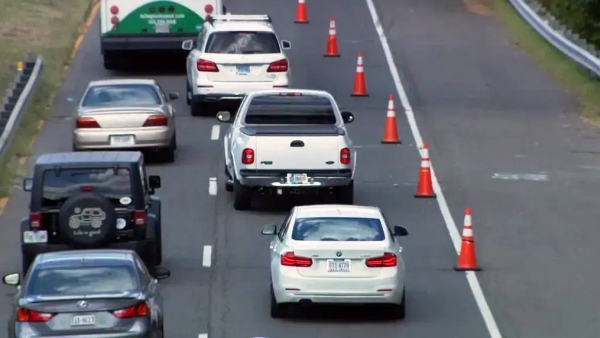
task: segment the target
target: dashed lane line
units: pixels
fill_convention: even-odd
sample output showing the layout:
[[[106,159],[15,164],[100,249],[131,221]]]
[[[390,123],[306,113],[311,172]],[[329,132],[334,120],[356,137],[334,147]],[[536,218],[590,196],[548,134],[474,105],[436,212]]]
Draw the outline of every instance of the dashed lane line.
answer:
[[[208,189],[209,195],[214,196],[218,195],[217,194],[217,179],[216,177],[213,177],[209,178],[209,185]]]
[[[203,251],[202,266],[206,268],[207,268],[211,267],[212,261],[212,246],[210,245],[206,245],[203,247]]]
[[[211,134],[211,140],[218,140],[220,136],[220,125],[215,125],[212,127]]]

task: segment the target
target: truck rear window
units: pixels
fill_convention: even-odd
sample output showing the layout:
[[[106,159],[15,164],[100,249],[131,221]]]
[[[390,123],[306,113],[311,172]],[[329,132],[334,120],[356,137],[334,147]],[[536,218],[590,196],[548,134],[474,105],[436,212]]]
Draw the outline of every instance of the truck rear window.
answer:
[[[242,32],[216,32],[210,35],[207,42],[205,50],[206,53],[231,54],[277,54],[281,52],[276,36],[272,33],[268,32],[252,32],[244,31]]]
[[[314,125],[332,125],[336,124],[336,117],[333,106],[328,98],[319,96],[309,96],[305,95],[299,96],[291,96],[269,95],[267,96],[260,96],[252,99],[245,117],[245,124],[285,124]]]
[[[43,176],[42,207],[51,208],[60,207],[70,196],[83,190],[90,190],[99,194],[107,198],[115,205],[121,205],[120,201],[123,197],[132,199],[130,174],[128,169],[122,168],[78,168],[76,169],[68,169],[48,170],[44,172]]]

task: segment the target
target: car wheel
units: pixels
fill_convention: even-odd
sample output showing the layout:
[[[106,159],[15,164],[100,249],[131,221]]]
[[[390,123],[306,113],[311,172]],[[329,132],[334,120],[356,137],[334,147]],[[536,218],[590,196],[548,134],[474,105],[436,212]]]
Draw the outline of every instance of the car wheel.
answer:
[[[278,304],[274,295],[274,293],[272,285],[271,284],[270,291],[270,314],[271,318],[283,318],[287,317],[288,313],[288,304]]]
[[[175,143],[175,139],[173,138],[170,145],[164,149],[162,151],[160,155],[162,157],[162,161],[166,163],[171,163],[175,161],[175,150],[176,148]]]
[[[22,276],[25,276],[29,268],[33,261],[33,259],[31,259],[24,254],[22,254]]]
[[[192,103],[192,93],[191,88],[188,81],[186,81],[186,101],[187,105],[191,105]]]
[[[175,150],[177,150],[178,145],[177,144],[177,136],[175,131],[173,138],[173,145]]]
[[[354,184],[353,180],[349,185],[341,187],[336,188],[335,191],[335,197],[336,203],[343,204],[354,204]]]
[[[203,113],[204,105],[201,103],[192,101],[192,102],[190,106],[190,112],[192,116],[201,116]]]
[[[239,181],[234,177],[233,190],[234,195],[233,197],[234,201],[233,202],[235,210],[241,210],[239,211],[248,210],[251,208],[251,191],[247,188],[241,185]]]
[[[232,181],[231,176],[228,171],[226,167],[225,167],[224,173],[225,171],[225,190],[228,192],[233,192],[234,188]]]
[[[395,319],[401,320],[405,319],[405,312],[406,303],[405,298],[406,292],[404,287],[401,303],[399,305],[395,304],[392,306],[391,313],[392,318]]]
[[[156,222],[155,228],[156,240],[155,260],[155,264],[159,266],[162,264],[162,237],[161,224],[160,222]]]
[[[119,67],[116,55],[113,54],[108,52],[104,52],[106,53],[103,56],[103,60],[104,68],[107,70],[115,70],[119,68]]]

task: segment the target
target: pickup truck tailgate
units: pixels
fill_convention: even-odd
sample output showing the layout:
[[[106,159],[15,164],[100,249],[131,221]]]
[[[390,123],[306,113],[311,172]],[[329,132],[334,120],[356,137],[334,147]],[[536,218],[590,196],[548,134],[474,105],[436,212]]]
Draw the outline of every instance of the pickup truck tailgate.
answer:
[[[329,169],[334,170],[339,169],[340,163],[340,150],[342,137],[337,135],[326,136],[322,135],[316,136],[288,135],[290,136],[257,136],[256,143],[255,158],[258,170],[299,169],[316,170],[321,169]]]

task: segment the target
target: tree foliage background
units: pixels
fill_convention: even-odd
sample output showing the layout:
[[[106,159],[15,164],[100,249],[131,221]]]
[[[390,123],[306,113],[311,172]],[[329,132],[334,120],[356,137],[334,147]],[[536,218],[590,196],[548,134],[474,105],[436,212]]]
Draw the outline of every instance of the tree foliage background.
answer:
[[[600,0],[541,0],[541,2],[558,20],[587,41],[600,48]]]

